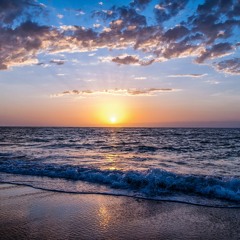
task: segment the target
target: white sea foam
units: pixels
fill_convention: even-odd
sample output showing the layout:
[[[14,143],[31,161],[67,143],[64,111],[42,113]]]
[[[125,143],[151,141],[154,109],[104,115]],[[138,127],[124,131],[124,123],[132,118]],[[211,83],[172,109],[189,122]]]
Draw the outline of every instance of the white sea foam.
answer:
[[[240,179],[234,178],[223,178],[206,176],[186,175],[178,174],[157,169],[149,169],[151,170],[141,172],[137,171],[127,171],[105,170],[86,168],[82,168],[75,166],[66,165],[62,166],[55,164],[47,164],[41,165],[35,164],[30,166],[27,164],[19,160],[18,163],[18,167],[14,166],[1,167],[2,172],[26,175],[39,176],[44,176],[54,178],[61,178],[71,180],[79,180],[91,183],[94,183],[107,186],[107,187],[115,189],[132,190],[147,197],[161,196],[164,193],[179,193],[191,195],[193,194],[206,197],[226,200],[240,202]]]

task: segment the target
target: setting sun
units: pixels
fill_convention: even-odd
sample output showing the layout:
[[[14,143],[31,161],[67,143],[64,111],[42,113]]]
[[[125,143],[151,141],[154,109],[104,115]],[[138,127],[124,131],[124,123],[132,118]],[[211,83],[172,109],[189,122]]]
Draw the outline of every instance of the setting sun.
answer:
[[[117,123],[117,117],[115,116],[111,116],[109,120],[110,122],[110,123],[114,124]]]
[[[125,102],[119,99],[107,98],[107,100],[99,101],[97,105],[96,106],[96,121],[98,121],[101,126],[108,126],[110,125],[121,126],[128,123],[131,118],[131,116],[129,108]]]

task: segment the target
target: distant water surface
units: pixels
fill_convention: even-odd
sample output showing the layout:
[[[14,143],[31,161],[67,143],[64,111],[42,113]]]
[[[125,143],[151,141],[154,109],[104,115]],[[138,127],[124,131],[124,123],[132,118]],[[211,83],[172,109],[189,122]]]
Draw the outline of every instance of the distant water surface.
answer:
[[[13,128],[1,127],[0,132],[0,181],[5,182],[11,182],[27,184],[35,187],[70,192],[119,194],[156,199],[166,199],[215,206],[240,206],[240,129],[200,129],[166,128]]]

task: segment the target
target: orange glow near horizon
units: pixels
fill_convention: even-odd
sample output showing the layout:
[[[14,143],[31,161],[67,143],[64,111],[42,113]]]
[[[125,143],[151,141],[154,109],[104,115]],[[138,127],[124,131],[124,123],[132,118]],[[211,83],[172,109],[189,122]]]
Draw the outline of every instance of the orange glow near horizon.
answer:
[[[38,126],[81,127],[159,127],[166,126],[183,127],[187,126],[191,127],[206,126],[220,127],[226,125],[220,125],[222,121],[229,122],[229,127],[232,121],[236,121],[230,113],[235,110],[229,107],[229,117],[223,112],[219,112],[207,111],[203,110],[209,106],[192,109],[191,101],[188,101],[189,105],[178,106],[179,100],[171,95],[162,95],[158,97],[124,97],[104,95],[72,100],[67,98],[55,98],[50,101],[47,98],[37,103],[37,98],[31,101],[25,103],[13,98],[14,106],[10,106],[3,116],[0,113],[0,125],[13,126]],[[236,118],[240,117],[237,112]],[[221,109],[219,104],[218,109]],[[22,106],[26,104],[24,108]]]

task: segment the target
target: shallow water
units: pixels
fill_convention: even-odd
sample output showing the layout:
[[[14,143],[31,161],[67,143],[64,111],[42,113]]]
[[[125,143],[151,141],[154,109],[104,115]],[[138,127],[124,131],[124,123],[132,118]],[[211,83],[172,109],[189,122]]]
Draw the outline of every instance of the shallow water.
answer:
[[[204,205],[240,206],[240,129],[194,129],[172,128],[0,128],[0,181],[5,182],[26,183],[36,187],[65,191],[110,193],[151,198],[176,200],[195,203],[200,203]]]
[[[240,232],[240,209],[198,207],[187,204],[142,200],[124,197],[106,196],[98,195],[64,194],[38,190],[32,188],[7,184],[0,184],[0,239],[3,240],[15,239],[19,240],[46,239],[50,240],[81,239],[112,239],[116,240],[131,239],[175,239],[179,240],[194,239],[202,239],[211,240],[215,239],[228,240],[239,240]]]

